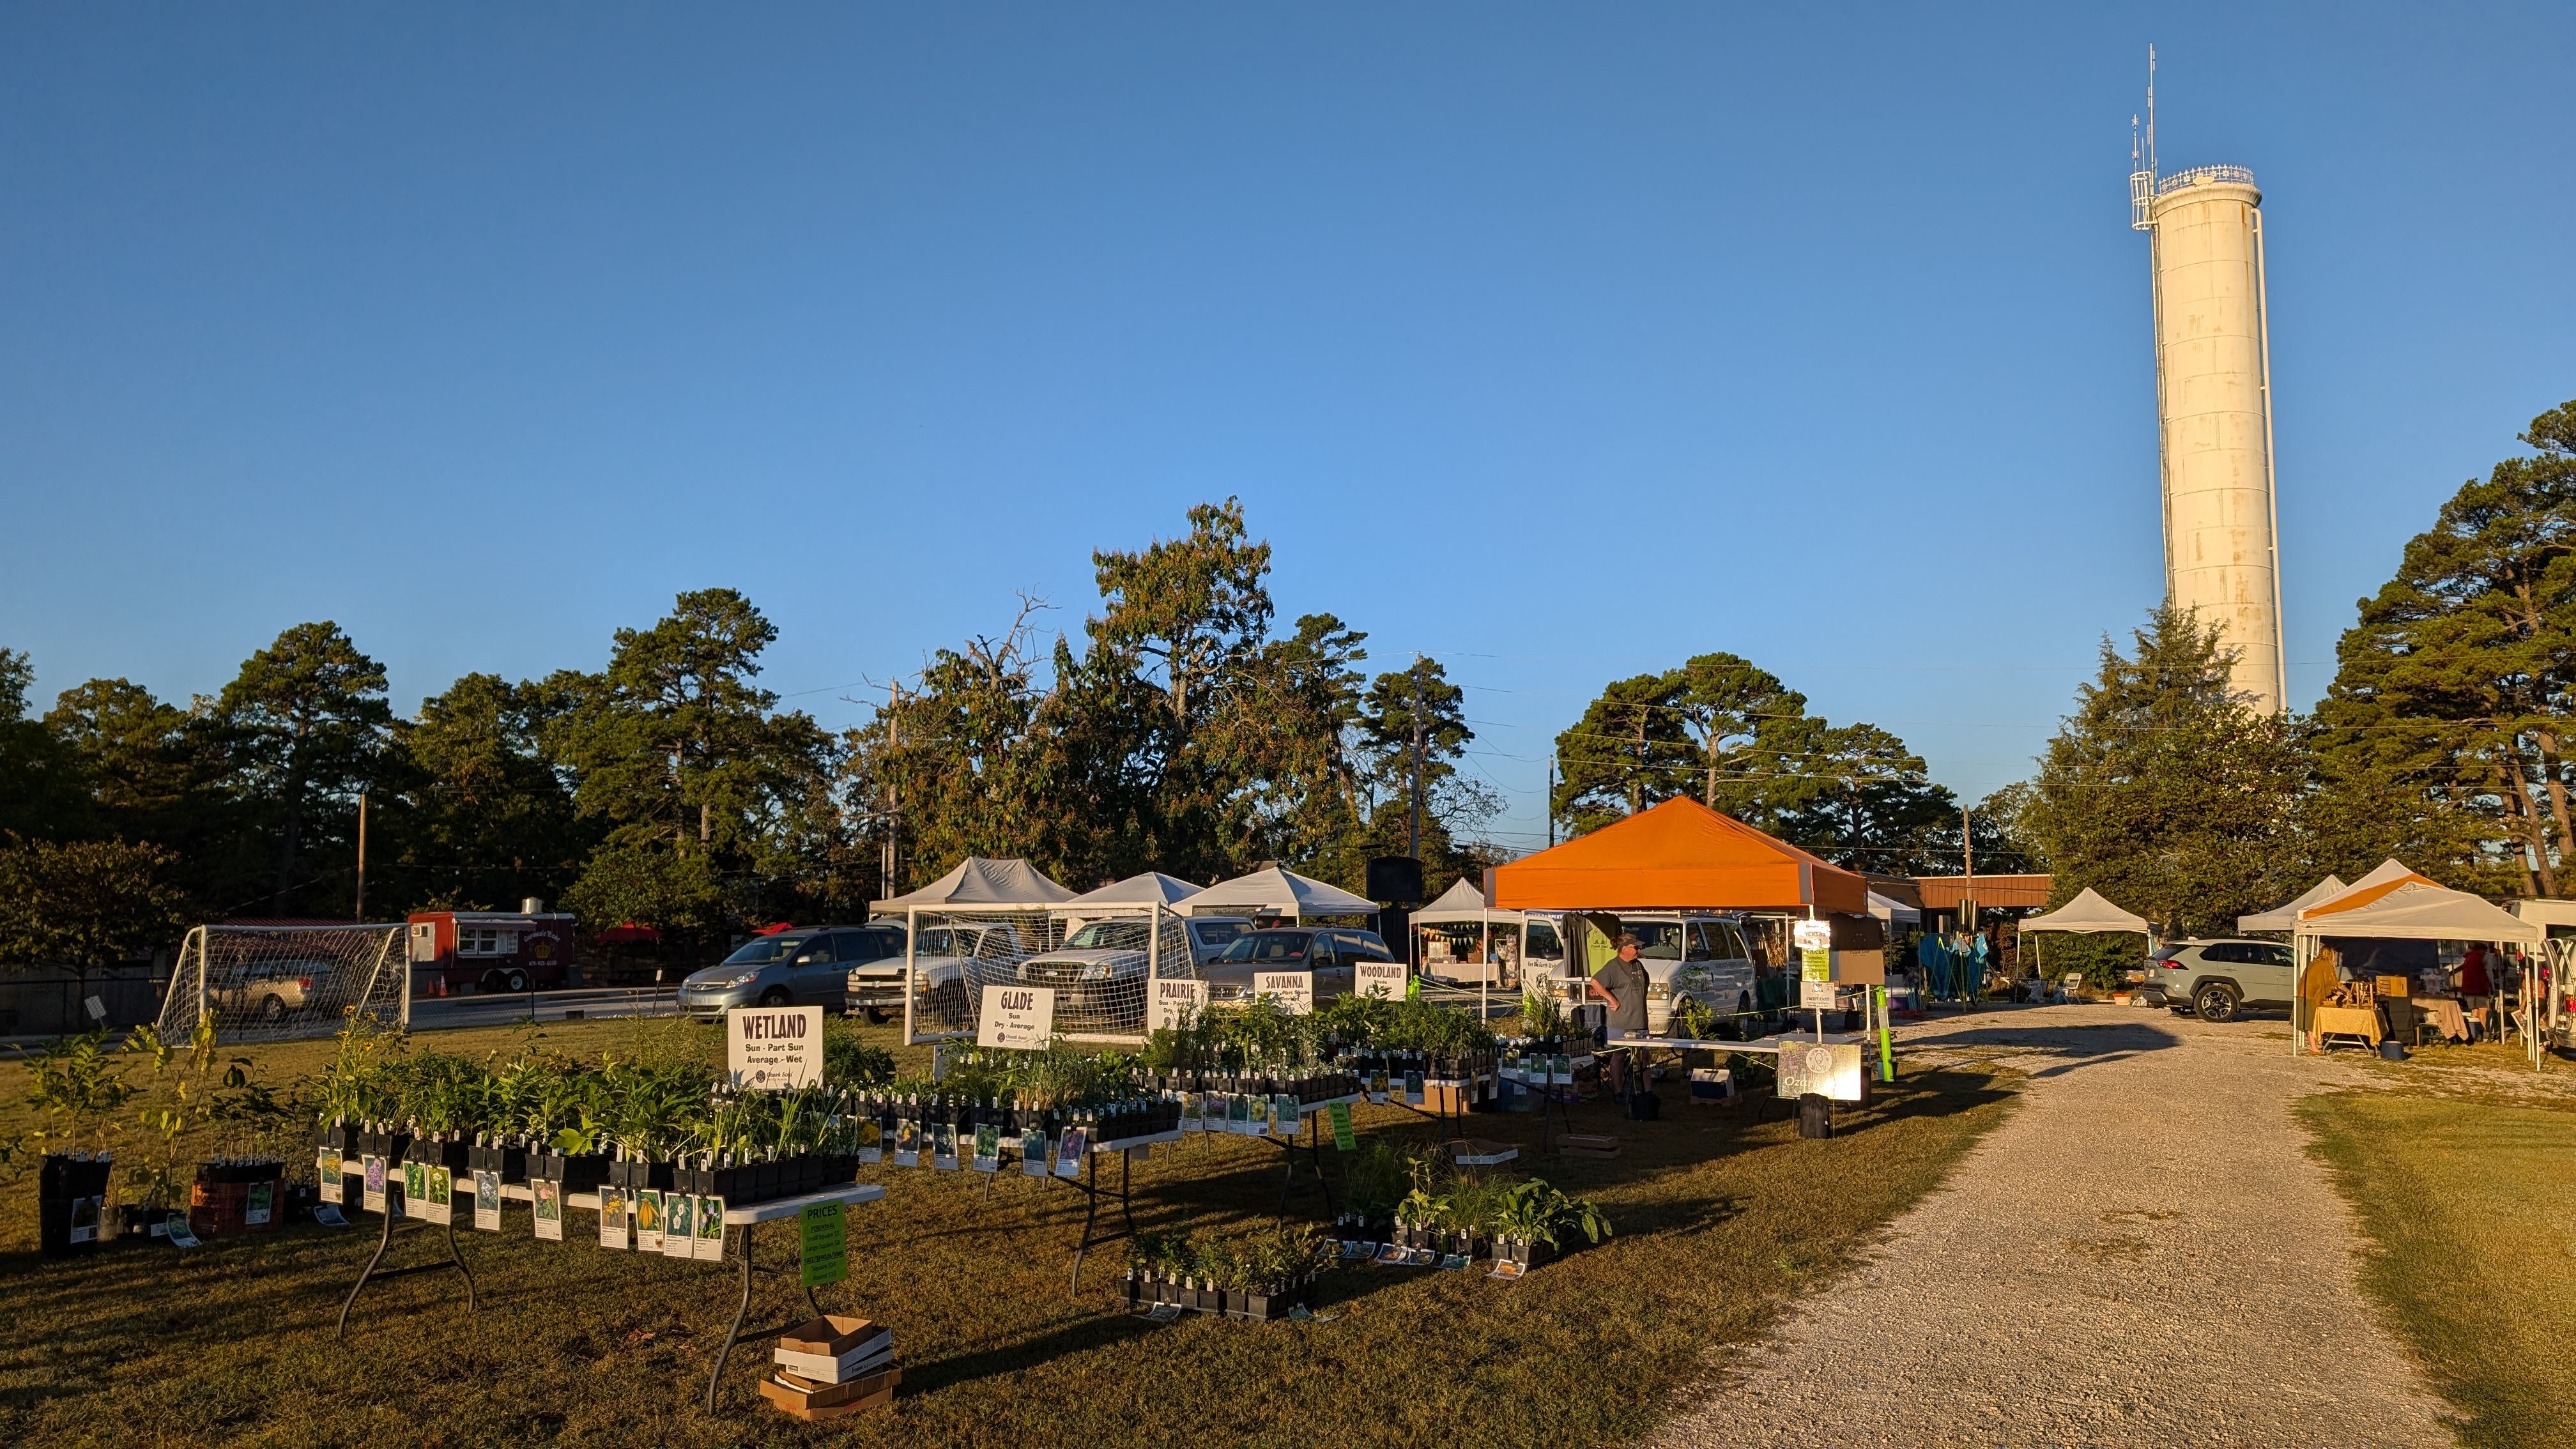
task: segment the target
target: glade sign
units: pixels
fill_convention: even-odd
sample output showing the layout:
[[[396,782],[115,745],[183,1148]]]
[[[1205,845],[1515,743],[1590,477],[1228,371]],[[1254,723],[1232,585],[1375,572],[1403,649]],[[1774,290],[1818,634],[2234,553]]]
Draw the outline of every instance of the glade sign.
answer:
[[[823,1009],[819,1006],[782,1008],[741,1007],[728,1011],[728,1067],[732,1082],[739,1087],[779,1091],[823,1082]]]
[[[1017,1049],[1044,1049],[1053,1035],[1054,988],[994,984],[984,986],[976,1043],[981,1047]]]

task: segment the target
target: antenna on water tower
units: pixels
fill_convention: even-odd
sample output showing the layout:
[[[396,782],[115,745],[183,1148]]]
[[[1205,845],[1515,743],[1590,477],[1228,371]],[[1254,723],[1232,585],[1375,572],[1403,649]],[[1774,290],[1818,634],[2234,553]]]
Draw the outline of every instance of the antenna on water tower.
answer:
[[[2133,114],[2132,172],[2130,178],[2133,230],[2151,230],[2154,226],[2152,211],[2156,185],[2155,118],[2154,95],[2155,61],[2154,51],[2151,44],[2148,50],[2148,73],[2143,144],[2138,132],[2138,118]]]

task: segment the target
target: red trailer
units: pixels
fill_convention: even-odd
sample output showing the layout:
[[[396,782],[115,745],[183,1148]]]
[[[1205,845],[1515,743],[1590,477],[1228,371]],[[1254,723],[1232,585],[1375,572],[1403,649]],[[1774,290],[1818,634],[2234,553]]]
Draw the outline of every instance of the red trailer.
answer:
[[[408,917],[413,996],[420,997],[557,989],[578,984],[574,923],[571,913],[544,911],[542,901],[531,898],[520,912],[464,911],[417,911]]]

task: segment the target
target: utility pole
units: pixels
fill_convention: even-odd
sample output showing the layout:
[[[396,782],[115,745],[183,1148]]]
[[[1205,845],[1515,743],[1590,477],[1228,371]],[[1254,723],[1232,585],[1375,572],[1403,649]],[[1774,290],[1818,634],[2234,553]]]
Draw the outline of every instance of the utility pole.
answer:
[[[893,756],[899,744],[900,685],[889,682],[890,706],[887,718],[887,764],[884,786],[884,831],[881,847],[881,889],[888,899],[901,893],[897,880],[898,863],[899,795],[894,777]]]
[[[365,904],[366,845],[368,814],[368,794],[362,790],[359,806],[356,847],[356,884],[355,921],[362,923],[366,921]]]
[[[1962,806],[1963,860],[1962,928],[1971,932],[1975,930],[1975,914],[1972,825],[1970,807]]]
[[[1418,862],[1421,858],[1421,839],[1423,806],[1424,718],[1423,657],[1417,652],[1412,671],[1413,697],[1411,743],[1411,802],[1409,840],[1409,853]]]
[[[1552,751],[1548,764],[1548,779],[1544,813],[1546,817],[1547,847],[1551,849],[1557,844],[1555,832],[1556,822],[1553,803],[1553,793],[1557,783],[1558,776],[1556,755]]]

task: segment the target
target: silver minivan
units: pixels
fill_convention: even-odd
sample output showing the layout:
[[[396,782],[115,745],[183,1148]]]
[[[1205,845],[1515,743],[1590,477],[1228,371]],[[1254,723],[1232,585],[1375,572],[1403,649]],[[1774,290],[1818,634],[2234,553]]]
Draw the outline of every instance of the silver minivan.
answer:
[[[702,1020],[720,1020],[727,1009],[743,1006],[820,1005],[835,1013],[845,1009],[850,964],[874,958],[882,943],[872,938],[877,928],[815,926],[756,937],[742,944],[720,964],[691,974],[680,986],[678,1005],[683,1014]]]

